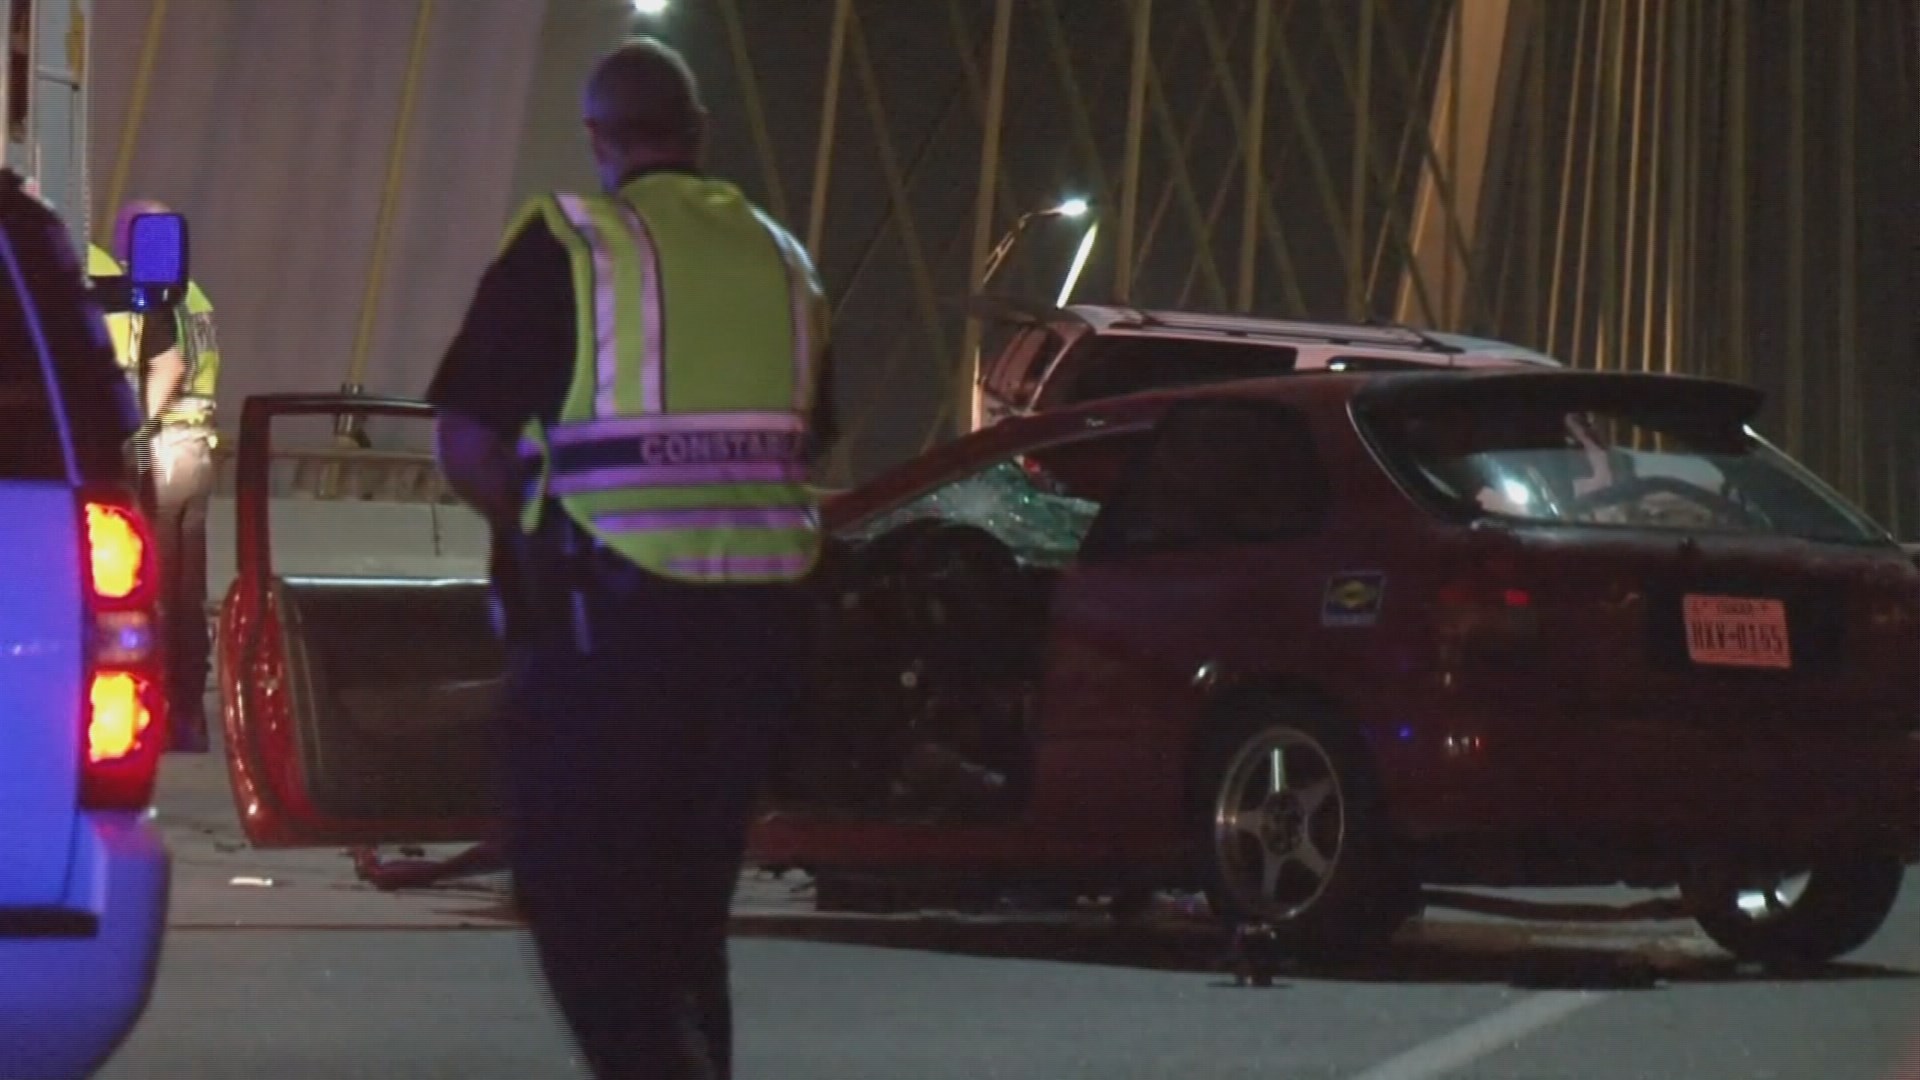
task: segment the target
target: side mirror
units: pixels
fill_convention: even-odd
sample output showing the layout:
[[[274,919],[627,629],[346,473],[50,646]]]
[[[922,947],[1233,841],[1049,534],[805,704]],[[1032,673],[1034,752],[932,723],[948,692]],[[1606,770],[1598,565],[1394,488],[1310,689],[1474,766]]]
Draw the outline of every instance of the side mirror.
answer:
[[[189,283],[190,261],[188,228],[184,217],[174,213],[139,214],[129,224],[127,241],[129,266],[123,276],[92,278],[91,296],[107,314],[132,312],[142,314],[166,310],[179,304],[185,297]]]
[[[189,279],[189,240],[187,223],[183,216],[175,213],[137,215],[130,224],[128,239],[128,276],[130,285],[138,292],[164,292],[186,289]]]

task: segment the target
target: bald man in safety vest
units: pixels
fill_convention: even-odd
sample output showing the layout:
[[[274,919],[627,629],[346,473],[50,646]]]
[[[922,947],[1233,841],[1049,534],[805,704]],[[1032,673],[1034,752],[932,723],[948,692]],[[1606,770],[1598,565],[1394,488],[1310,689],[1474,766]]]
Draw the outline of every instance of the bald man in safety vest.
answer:
[[[775,744],[801,710],[811,600],[805,586],[824,543],[807,467],[833,428],[825,387],[827,306],[812,262],[797,240],[732,184],[699,170],[707,123],[693,74],[671,48],[641,40],[604,59],[588,82],[583,116],[603,190],[541,196],[516,217],[427,396],[440,409],[438,450],[451,484],[494,525],[497,597],[508,610],[507,847],[515,888],[553,992],[596,1077],[721,1080],[732,1075],[726,932],[750,817]]]

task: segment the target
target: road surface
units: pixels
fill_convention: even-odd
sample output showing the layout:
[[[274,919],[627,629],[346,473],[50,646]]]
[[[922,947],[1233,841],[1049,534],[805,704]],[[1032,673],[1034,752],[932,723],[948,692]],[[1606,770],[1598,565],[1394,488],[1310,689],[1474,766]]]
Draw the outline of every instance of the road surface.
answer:
[[[1175,1076],[1184,1080],[1423,1080],[1440,1076],[1496,1080],[1579,1078],[1885,1080],[1920,1046],[1920,880],[1882,936],[1849,964],[1787,980],[1734,969],[1685,923],[1520,924],[1472,912],[1436,910],[1385,959],[1287,973],[1272,990],[1235,989],[1222,970],[1219,939],[1198,925],[1169,918],[1148,931],[1119,932],[1092,919],[1043,921],[817,918],[786,882],[750,881],[743,885],[735,960],[742,1080],[1129,1080]],[[160,803],[178,860],[173,920],[159,987],[145,1021],[103,1076],[109,1080],[396,1077],[525,1080],[584,1076],[544,1001],[523,942],[493,883],[403,896],[358,889],[340,852],[260,853],[240,845],[215,759],[169,763]],[[1579,898],[1634,900],[1625,892]]]

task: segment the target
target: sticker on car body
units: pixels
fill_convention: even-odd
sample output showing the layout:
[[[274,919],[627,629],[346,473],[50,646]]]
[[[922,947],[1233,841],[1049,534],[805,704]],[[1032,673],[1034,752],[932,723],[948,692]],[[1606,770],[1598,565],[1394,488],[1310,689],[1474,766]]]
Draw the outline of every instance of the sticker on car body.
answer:
[[[1323,594],[1321,625],[1329,627],[1367,627],[1377,623],[1383,605],[1386,574],[1378,572],[1350,572],[1330,576]]]

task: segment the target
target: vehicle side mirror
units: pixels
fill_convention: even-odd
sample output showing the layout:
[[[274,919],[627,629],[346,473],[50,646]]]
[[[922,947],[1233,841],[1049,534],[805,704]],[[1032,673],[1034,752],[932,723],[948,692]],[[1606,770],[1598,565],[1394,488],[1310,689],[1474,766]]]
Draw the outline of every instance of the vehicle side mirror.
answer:
[[[128,238],[128,276],[130,284],[138,292],[185,290],[189,280],[189,234],[185,217],[175,213],[150,213],[136,216],[130,224]]]
[[[185,299],[190,275],[190,251],[188,227],[184,216],[173,213],[138,214],[129,224],[127,239],[127,270],[123,276],[93,278],[91,294],[105,313],[146,313],[169,310]]]

